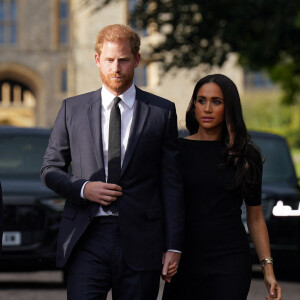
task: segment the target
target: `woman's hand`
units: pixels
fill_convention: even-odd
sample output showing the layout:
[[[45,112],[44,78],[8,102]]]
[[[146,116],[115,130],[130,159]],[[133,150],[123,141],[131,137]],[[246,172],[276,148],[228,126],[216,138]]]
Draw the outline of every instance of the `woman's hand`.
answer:
[[[261,205],[257,206],[250,206],[246,205],[247,213],[247,223],[250,235],[255,247],[258,256],[260,260],[271,257],[269,241],[268,233],[265,221],[263,215]],[[281,300],[282,290],[275,278],[273,267],[273,264],[268,263],[263,266],[264,279],[265,283],[270,296],[266,296],[266,300]]]
[[[266,296],[266,299],[269,300],[281,300],[282,294],[282,289],[276,280],[274,274],[273,270],[273,266],[269,265],[266,265],[264,269],[264,279],[266,287],[269,293],[269,296]]]

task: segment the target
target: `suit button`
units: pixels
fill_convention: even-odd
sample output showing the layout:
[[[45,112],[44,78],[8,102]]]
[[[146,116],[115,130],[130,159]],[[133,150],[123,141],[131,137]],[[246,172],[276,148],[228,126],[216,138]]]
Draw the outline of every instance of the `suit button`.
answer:
[[[90,215],[88,218],[88,221],[92,221],[92,217]]]

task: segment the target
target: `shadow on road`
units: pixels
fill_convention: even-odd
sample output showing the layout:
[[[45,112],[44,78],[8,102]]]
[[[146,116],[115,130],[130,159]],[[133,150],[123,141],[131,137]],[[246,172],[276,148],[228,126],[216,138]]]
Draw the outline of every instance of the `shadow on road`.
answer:
[[[275,267],[275,275],[277,280],[280,281],[292,282],[299,283],[300,281],[300,275],[299,271],[290,269],[282,269],[284,268],[276,269]],[[252,274],[252,278],[259,279],[263,279],[263,275],[261,271],[259,270],[253,270]]]
[[[1,281],[0,284],[0,290],[12,290],[10,289],[17,290],[27,289],[36,290],[49,290],[53,289],[57,290],[61,289],[62,290],[66,288],[64,284],[59,282],[43,282],[29,281],[23,282],[25,281],[16,281],[12,282],[10,281],[4,282],[6,281]]]
[[[25,289],[40,290],[61,290],[65,289],[65,285],[63,279],[63,275],[61,271],[41,271],[39,272],[16,272],[0,273],[0,290],[21,290]]]

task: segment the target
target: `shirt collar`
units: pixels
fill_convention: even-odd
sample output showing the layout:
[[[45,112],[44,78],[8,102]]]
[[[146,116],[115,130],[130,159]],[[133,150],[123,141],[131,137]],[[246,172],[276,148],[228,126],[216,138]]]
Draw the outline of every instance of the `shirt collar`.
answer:
[[[131,109],[133,106],[135,100],[136,94],[136,89],[134,84],[132,84],[129,89],[126,90],[123,94],[119,95],[119,96],[126,105]],[[101,91],[102,103],[103,107],[107,109],[111,104],[112,106],[113,99],[116,97],[104,86],[106,85],[103,85]]]

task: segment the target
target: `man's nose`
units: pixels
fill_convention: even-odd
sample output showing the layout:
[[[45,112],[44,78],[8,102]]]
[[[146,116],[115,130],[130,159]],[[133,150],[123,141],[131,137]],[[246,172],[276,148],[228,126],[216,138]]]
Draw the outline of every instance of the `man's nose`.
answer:
[[[117,73],[120,72],[120,64],[116,59],[113,63],[113,71]]]

